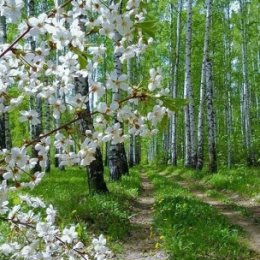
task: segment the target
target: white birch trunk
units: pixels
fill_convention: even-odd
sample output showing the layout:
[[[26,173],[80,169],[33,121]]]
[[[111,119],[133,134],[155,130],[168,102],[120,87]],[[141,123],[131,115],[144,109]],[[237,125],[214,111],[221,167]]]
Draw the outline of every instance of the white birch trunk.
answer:
[[[204,140],[203,121],[204,115],[203,110],[204,112],[205,86],[205,77],[206,63],[209,56],[209,39],[211,22],[211,18],[212,0],[206,0],[206,12],[205,31],[204,42],[203,57],[201,73],[200,92],[200,97],[199,110],[198,117],[197,138],[198,142],[197,153],[197,163],[196,168],[200,170],[203,168],[204,160],[204,153],[203,149],[204,145]]]
[[[248,75],[248,71],[247,54],[248,56],[247,47],[248,40],[247,29],[247,21],[246,4],[244,0],[240,0],[241,23],[242,31],[242,74],[243,78],[242,91],[242,102],[243,120],[244,140],[246,151],[246,156],[247,164],[252,166],[253,162],[252,148],[251,137],[251,130],[250,113],[249,104],[250,100]]]
[[[195,138],[195,131],[194,108],[194,103],[192,90],[191,75],[191,51],[192,29],[192,0],[188,0],[188,13],[186,33],[186,44],[185,51],[186,49],[185,60],[185,73],[184,94],[184,98],[188,100],[189,104],[185,107],[184,111],[185,129],[185,155],[184,162],[186,167],[196,167],[196,161]]]
[[[9,118],[9,113],[7,112],[1,115],[0,116],[0,131],[1,129],[0,138],[1,138],[0,145],[1,148],[5,148],[9,150],[11,149],[12,145],[11,132]],[[3,16],[1,16],[0,19],[0,43],[4,44],[7,40],[7,29],[6,18]]]
[[[38,138],[42,132],[42,103],[41,98],[32,96],[31,98],[30,96],[30,105],[31,109],[35,109],[37,112],[39,116],[40,123],[39,124],[34,126],[32,125],[30,125],[30,135],[32,140],[34,140]],[[29,0],[27,8],[28,8],[28,15],[31,16],[35,16],[36,14],[36,4],[35,0]],[[34,38],[32,37],[29,38],[29,39],[31,50],[34,52],[36,48],[36,42]],[[41,171],[41,167],[39,163],[38,162],[32,170],[34,172]],[[33,157],[38,157],[38,151],[33,147],[32,146],[32,151]]]
[[[2,149],[6,148],[6,144],[5,129],[5,114],[1,114],[0,117],[0,149]],[[0,43],[3,44],[6,42],[6,20],[5,16],[0,16]]]
[[[230,35],[231,31],[230,16],[230,1],[227,6],[226,15],[225,20],[223,21],[226,25],[227,30],[224,36],[224,47],[225,69],[224,82],[226,89],[227,87],[227,96],[225,100],[226,104],[225,115],[226,122],[227,140],[227,164],[228,168],[231,168],[232,164],[232,130],[233,120],[232,116],[231,89],[231,70],[232,72],[231,63],[231,44]]]
[[[181,30],[181,16],[183,5],[183,0],[179,0],[178,5],[177,15],[176,32],[176,36],[175,57],[175,61],[173,55],[174,55],[173,38],[171,40],[171,48],[172,68],[172,96],[173,98],[177,98],[178,79],[179,63],[180,50]],[[172,165],[176,166],[177,164],[177,117],[175,112],[174,112],[172,117],[171,128],[171,134],[170,132],[171,138],[171,157],[170,155]],[[173,36],[173,5],[173,4],[171,4],[171,32]]]
[[[110,179],[113,180],[118,180],[120,179],[122,175],[128,174],[128,166],[126,154],[124,146],[124,143],[114,144],[110,143],[109,149],[108,162],[110,173]],[[121,54],[119,53],[115,53],[114,56],[114,67],[117,74],[118,78],[123,74],[123,70],[121,61],[120,60]],[[112,95],[112,99],[115,103],[120,101],[120,91],[113,91]],[[115,37],[114,41],[114,45],[117,46],[120,44],[120,40],[123,38],[121,36],[117,31]],[[117,121],[116,116],[114,119],[114,123],[118,122]]]
[[[63,149],[61,148],[59,149],[55,149],[55,167],[59,168],[61,171],[65,170],[65,167],[60,165],[60,162],[59,157],[56,157],[56,154],[61,154],[63,153]],[[58,88],[57,86],[55,95],[57,99],[59,99],[63,98],[60,93],[59,86]],[[61,55],[61,51],[57,50],[56,51],[56,64],[58,67],[59,63],[59,56]],[[55,128],[59,128],[60,126],[60,119],[54,119],[54,124]],[[63,1],[62,0],[58,0],[57,3],[59,5],[61,5]]]
[[[206,92],[207,108],[208,138],[208,153],[209,161],[208,166],[209,172],[213,173],[217,171],[217,161],[216,142],[216,138],[215,123],[216,119],[215,118],[215,114],[213,104],[213,88],[212,71],[212,67],[211,63],[207,60],[206,67]]]
[[[230,90],[228,90],[227,105],[226,121],[227,123],[227,164],[228,168],[231,168],[232,164],[232,140],[231,142],[232,134],[232,111],[231,98],[231,94]]]
[[[142,140],[141,136],[135,136],[135,140],[134,145],[135,146],[134,153],[134,160],[135,164],[140,164],[141,162],[141,148]],[[135,74],[136,80],[136,82],[138,85],[141,80],[141,63],[140,56],[139,56],[137,57],[136,58],[136,70]]]
[[[131,134],[130,137],[129,142],[129,146],[128,159],[129,167],[133,167],[135,163],[135,158],[134,160],[135,152],[135,148],[134,141],[135,143],[135,138],[134,134]],[[128,81],[130,85],[133,83],[132,70],[132,61],[133,60],[129,59],[127,61],[127,69]],[[133,107],[133,104],[132,105]]]

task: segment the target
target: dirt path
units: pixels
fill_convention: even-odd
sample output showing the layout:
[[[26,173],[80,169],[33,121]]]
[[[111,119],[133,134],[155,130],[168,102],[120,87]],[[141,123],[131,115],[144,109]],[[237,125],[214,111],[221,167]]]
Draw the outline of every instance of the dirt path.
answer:
[[[256,223],[259,222],[259,214],[260,209],[259,205],[255,205],[251,208],[254,218],[245,217],[239,212],[233,209],[229,206],[215,199],[208,196],[204,192],[197,190],[192,190],[188,182],[182,181],[181,182],[177,182],[179,185],[187,189],[192,192],[195,196],[204,202],[209,204],[216,208],[219,212],[227,217],[232,224],[238,225],[242,227],[246,232],[248,236],[248,244],[249,248],[259,254],[260,258],[260,225]],[[250,200],[247,204],[244,199],[243,204],[249,211],[250,209]],[[236,204],[241,206],[241,202]],[[256,222],[256,218],[257,218],[258,221]]]
[[[123,247],[123,254],[116,256],[116,260],[167,260],[167,256],[165,252],[161,249],[156,249],[156,245],[159,239],[152,231],[152,208],[154,203],[153,192],[153,186],[145,175],[142,175],[141,179],[142,181],[142,190],[141,194],[139,198],[133,207],[133,211],[134,213],[130,221],[132,226],[131,232],[127,238]]]

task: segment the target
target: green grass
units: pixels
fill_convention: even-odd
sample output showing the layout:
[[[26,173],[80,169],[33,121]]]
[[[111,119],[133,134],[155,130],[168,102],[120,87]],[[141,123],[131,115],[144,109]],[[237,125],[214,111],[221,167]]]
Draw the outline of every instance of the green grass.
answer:
[[[94,195],[94,196],[89,195],[88,190],[85,169],[70,168],[65,171],[59,171],[58,169],[54,169],[44,177],[42,183],[32,190],[27,192],[34,196],[38,196],[48,203],[52,204],[58,210],[59,216],[58,218],[60,225],[65,225],[71,223],[79,223],[89,231],[97,234],[102,233],[113,240],[120,239],[124,237],[129,231],[129,217],[131,214],[129,210],[131,201],[138,196],[140,183],[138,168],[132,169],[129,176],[123,176],[119,182],[108,182],[109,194]]]
[[[240,168],[228,170],[226,169],[222,169],[216,174],[205,176],[203,179],[204,182],[210,184],[214,188],[218,190],[228,190],[236,192],[242,195],[247,196],[251,198],[255,198],[259,197],[260,193],[260,173],[259,169],[240,167]],[[260,202],[260,198],[259,199]]]
[[[90,240],[94,232],[95,235],[104,234],[108,242],[109,247],[113,252],[118,253],[122,251],[122,243],[120,242],[129,232],[131,227],[129,219],[132,214],[130,210],[132,202],[138,197],[140,188],[140,179],[139,168],[135,167],[130,170],[130,175],[122,177],[120,181],[111,183],[108,179],[108,171],[106,168],[106,179],[110,193],[108,194],[89,196],[85,170],[77,168],[69,168],[63,171],[53,168],[51,172],[45,176],[40,184],[32,190],[22,190],[18,193],[11,193],[11,204],[18,199],[17,196],[20,193],[28,193],[33,196],[37,196],[41,198],[48,204],[52,204],[58,211],[58,224],[61,228],[72,223],[77,224],[77,229],[80,239],[87,244]],[[7,240],[8,237],[12,235],[8,226],[5,222],[0,222],[0,244]]]
[[[255,168],[241,167],[230,169],[225,168],[221,168],[217,173],[213,174],[209,174],[205,171],[198,171],[190,169],[180,168],[168,167],[166,171],[177,180],[185,180],[190,181],[192,185],[196,185],[192,181],[192,179],[201,181],[201,185],[198,186],[198,189],[203,190],[203,184],[207,186],[212,190],[221,191],[226,191],[235,192],[243,196],[248,197],[260,202],[260,173],[259,169]],[[192,188],[196,188],[195,186]]]
[[[241,242],[245,236],[239,227],[229,224],[225,217],[221,215],[212,207],[196,199],[186,190],[182,188],[175,183],[173,178],[169,178],[170,169],[166,169],[162,174],[158,174],[159,170],[147,170],[155,187],[156,203],[155,207],[154,226],[158,231],[161,236],[163,245],[170,254],[170,259],[175,260],[200,260],[204,259],[211,260],[233,260],[237,259],[250,260],[251,254],[246,245]]]

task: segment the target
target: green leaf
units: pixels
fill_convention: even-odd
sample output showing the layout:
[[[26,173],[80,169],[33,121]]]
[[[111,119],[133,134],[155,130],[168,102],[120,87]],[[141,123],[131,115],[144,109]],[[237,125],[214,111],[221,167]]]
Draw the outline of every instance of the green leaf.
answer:
[[[164,106],[172,111],[177,111],[182,108],[188,104],[188,101],[185,99],[172,98],[167,96],[162,96],[157,99],[160,99],[162,101]]]
[[[155,34],[158,28],[157,25],[157,21],[155,20],[145,20],[145,21],[138,23],[135,24],[136,28],[141,28],[143,33],[148,35],[152,37],[155,37]]]
[[[160,132],[163,132],[166,128],[167,130],[167,127],[169,123],[169,119],[167,115],[164,115],[161,121],[158,125],[158,127],[157,127]]]
[[[85,69],[87,67],[88,61],[88,56],[85,51],[81,51],[77,48],[73,48],[73,52],[78,55],[78,61],[80,65],[80,69]]]

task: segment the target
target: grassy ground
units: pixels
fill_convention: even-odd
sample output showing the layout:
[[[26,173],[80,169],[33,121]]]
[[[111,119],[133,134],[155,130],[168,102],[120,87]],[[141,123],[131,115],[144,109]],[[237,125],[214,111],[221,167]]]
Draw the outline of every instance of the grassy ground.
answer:
[[[216,174],[209,174],[205,172],[198,172],[194,170],[181,168],[168,167],[167,171],[171,173],[175,180],[184,181],[188,182],[191,189],[203,191],[209,196],[218,200],[224,203],[230,207],[248,217],[253,217],[251,212],[245,206],[237,205],[231,198],[238,195],[247,200],[249,204],[254,201],[260,203],[260,173],[259,169],[255,168],[251,168],[241,167],[234,169],[229,169],[223,168],[219,170]],[[255,221],[259,221],[256,218]]]
[[[194,171],[168,167],[156,168],[148,166],[146,171],[154,185],[156,202],[154,210],[154,228],[160,233],[161,243],[155,246],[164,246],[170,254],[170,260],[248,260],[253,259],[250,252],[242,241],[244,234],[240,228],[229,224],[223,216],[219,215],[215,209],[208,205],[197,200],[186,190],[177,185],[176,181],[188,180],[192,183],[196,179],[207,185],[193,184],[214,196],[218,196],[225,201],[226,197],[222,194],[222,190],[233,191],[249,197],[256,197],[259,191],[259,181],[256,177],[260,174],[254,169],[249,170],[241,169],[235,175],[235,171],[228,172],[222,171],[214,175],[199,174]],[[118,182],[107,181],[110,194],[90,196],[88,192],[85,169],[70,168],[63,172],[55,169],[45,177],[40,185],[30,192],[32,196],[38,196],[44,199],[47,203],[51,203],[59,211],[59,224],[62,226],[72,222],[79,223],[83,227],[82,238],[87,240],[90,233],[98,234],[104,233],[110,242],[110,246],[114,252],[118,252],[122,249],[120,241],[130,232],[129,219],[131,215],[131,203],[139,196],[140,182],[140,168],[133,168],[129,176],[125,176]],[[8,234],[7,229],[0,223],[1,232]]]
[[[61,171],[54,169],[44,177],[42,183],[32,190],[21,191],[42,198],[48,204],[52,204],[58,211],[58,223],[61,227],[71,223],[78,223],[80,227],[78,230],[81,230],[80,235],[82,240],[87,242],[93,232],[95,235],[104,234],[109,242],[109,247],[115,252],[120,252],[121,248],[120,240],[127,235],[130,229],[129,218],[131,214],[130,206],[133,200],[139,195],[140,183],[139,168],[132,168],[129,176],[123,176],[119,182],[110,182],[107,177],[107,182],[110,193],[108,194],[91,196],[88,192],[85,169],[70,168],[65,171]],[[2,237],[0,233],[0,241],[5,240],[5,236],[8,236],[8,228],[4,223],[0,223]],[[12,194],[13,200],[17,194]]]
[[[239,259],[248,260],[252,257],[250,252],[242,242],[244,234],[241,229],[228,223],[225,217],[221,216],[214,208],[196,199],[189,193],[174,182],[173,178],[168,178],[173,174],[170,168],[160,174],[162,169],[147,170],[152,181],[155,187],[156,200],[154,225],[161,235],[163,245],[170,253],[172,260],[200,260],[204,259],[211,260],[232,260]]]
[[[216,174],[208,174],[205,172],[197,172],[193,170],[189,170],[182,168],[174,169],[173,167],[169,167],[168,170],[174,172],[175,179],[177,176],[181,179],[193,179],[200,180],[204,184],[208,186],[212,193],[216,192],[223,191],[228,191],[237,193],[241,195],[255,200],[260,202],[260,173],[259,168],[254,168],[240,167],[232,169],[223,168],[219,170]]]
[[[43,179],[42,183],[30,192],[33,196],[40,196],[47,202],[51,203],[58,210],[60,218],[58,219],[64,223],[64,224],[74,222],[83,223],[87,230],[93,230],[97,233],[102,233],[113,239],[119,239],[125,236],[129,230],[129,217],[130,215],[129,206],[132,200],[138,196],[140,182],[137,168],[131,170],[130,176],[123,176],[121,181],[112,183],[108,181],[109,194],[99,195],[92,196],[88,194],[88,190],[85,169],[71,168],[64,172],[55,169]]]

